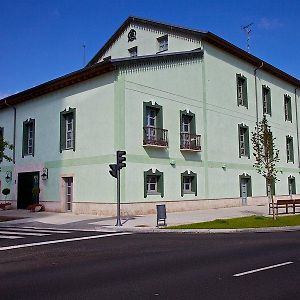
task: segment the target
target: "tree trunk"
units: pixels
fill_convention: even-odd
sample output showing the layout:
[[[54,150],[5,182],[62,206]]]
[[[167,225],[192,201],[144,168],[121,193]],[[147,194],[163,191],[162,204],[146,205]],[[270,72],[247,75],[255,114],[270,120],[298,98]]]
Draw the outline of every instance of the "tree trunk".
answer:
[[[268,192],[269,202],[273,203],[272,204],[272,215],[274,221],[276,219],[275,208],[274,199],[271,186],[271,182],[268,180],[267,188]]]

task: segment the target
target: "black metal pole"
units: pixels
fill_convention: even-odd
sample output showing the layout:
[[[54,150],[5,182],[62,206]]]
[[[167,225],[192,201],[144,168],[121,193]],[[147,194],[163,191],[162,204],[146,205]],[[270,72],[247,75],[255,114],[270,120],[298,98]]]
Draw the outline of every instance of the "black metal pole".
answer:
[[[118,169],[117,172],[117,219],[116,226],[122,226],[122,225],[120,217],[120,169]]]

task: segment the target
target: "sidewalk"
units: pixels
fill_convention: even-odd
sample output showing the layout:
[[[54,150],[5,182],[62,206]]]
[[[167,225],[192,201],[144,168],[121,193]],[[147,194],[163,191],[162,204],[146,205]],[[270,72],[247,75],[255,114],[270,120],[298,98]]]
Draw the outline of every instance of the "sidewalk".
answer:
[[[0,216],[7,216],[16,217],[22,219],[4,222],[0,222],[0,226],[35,226],[40,227],[82,230],[117,231],[115,230],[143,231],[152,230],[156,228],[156,215],[157,214],[127,217],[122,217],[122,227],[118,228],[115,226],[116,222],[116,217],[101,217],[94,215],[78,215],[70,213],[63,213],[43,212],[33,213],[26,210],[15,210],[0,211]],[[268,206],[241,206],[243,207],[238,207],[211,209],[203,210],[167,213],[167,218],[166,222],[168,226],[175,225],[209,221],[222,218],[230,218],[254,215],[267,215],[268,211]]]

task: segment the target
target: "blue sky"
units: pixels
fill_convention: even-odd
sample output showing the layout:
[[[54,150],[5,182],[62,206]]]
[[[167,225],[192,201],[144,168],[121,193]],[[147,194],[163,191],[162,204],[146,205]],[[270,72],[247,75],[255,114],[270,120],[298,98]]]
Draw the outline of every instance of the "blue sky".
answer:
[[[83,43],[86,43],[86,60],[91,59],[100,48],[109,38],[129,15],[133,15],[186,27],[210,31],[216,34],[241,48],[246,49],[246,36],[240,27],[253,22],[251,41],[251,53],[296,77],[300,79],[300,32],[299,28],[300,6],[300,0],[280,1],[256,1],[240,1],[186,0],[182,1],[176,0],[117,0],[106,1],[86,0],[0,0],[0,98],[23,90],[81,68],[83,64]]]

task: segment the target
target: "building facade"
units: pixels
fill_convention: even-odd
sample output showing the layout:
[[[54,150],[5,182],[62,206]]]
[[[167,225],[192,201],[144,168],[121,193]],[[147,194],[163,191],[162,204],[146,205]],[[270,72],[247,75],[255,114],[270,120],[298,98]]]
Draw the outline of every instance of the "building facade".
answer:
[[[116,181],[109,174],[109,164],[116,162],[115,150],[126,150],[127,166],[121,170],[121,198],[123,214],[140,214],[154,212],[158,203],[166,203],[168,211],[173,211],[263,203],[267,201],[265,179],[253,169],[254,158],[250,139],[256,123],[266,114],[276,140],[276,147],[280,150],[279,180],[274,187],[275,195],[297,194],[300,189],[298,100],[299,80],[233,45],[209,32],[197,31],[133,17],[129,17],[85,68],[9,97],[0,101],[0,120],[1,136],[15,145],[13,153],[14,163],[1,162],[1,189],[8,186],[11,190],[10,198],[16,207],[25,208],[36,200],[32,195],[32,187],[40,187],[38,200],[50,211],[69,211],[102,215],[115,215]]]

